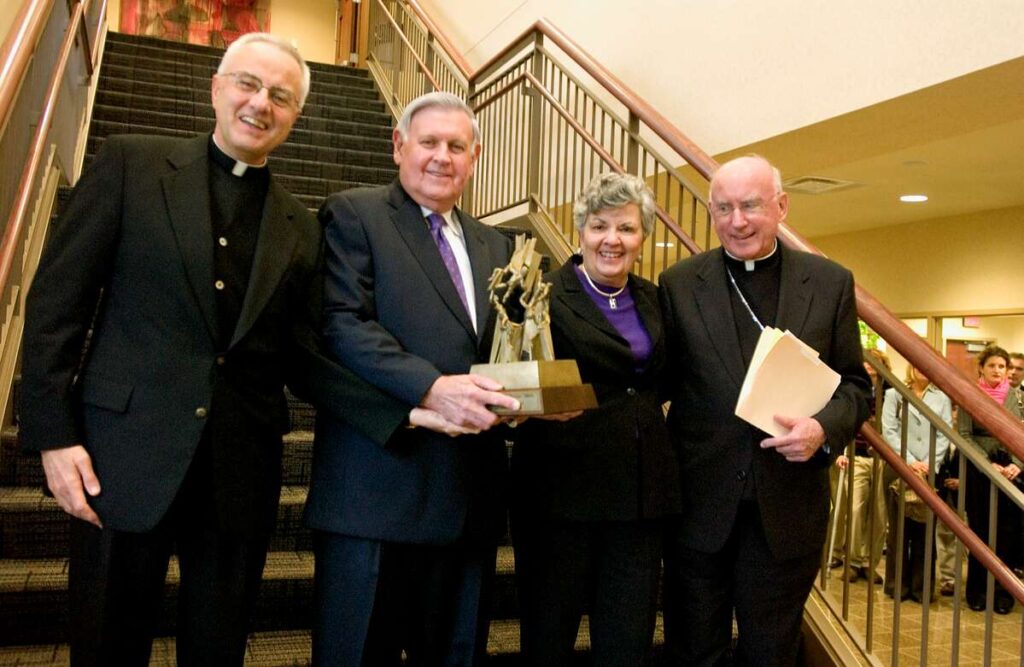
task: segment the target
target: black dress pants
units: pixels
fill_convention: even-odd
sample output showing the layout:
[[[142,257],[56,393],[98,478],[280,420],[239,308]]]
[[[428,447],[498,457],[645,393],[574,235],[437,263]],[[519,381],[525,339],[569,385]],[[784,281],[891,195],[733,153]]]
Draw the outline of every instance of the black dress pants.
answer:
[[[72,666],[148,666],[153,636],[158,630],[169,558],[176,551],[181,574],[176,625],[176,655],[178,665],[241,666],[244,657],[249,621],[257,596],[270,536],[238,536],[220,526],[214,506],[209,444],[204,440],[169,511],[155,528],[145,533],[131,533],[108,528],[100,529],[79,519],[72,519],[69,579]]]
[[[981,540],[987,543],[989,539],[990,480],[971,463],[967,463],[965,506],[969,525]],[[998,492],[998,509],[996,527],[996,554],[1010,567],[1017,566],[1016,558],[1019,550],[1021,519],[1020,509],[1006,495]],[[983,605],[987,588],[987,570],[974,555],[969,555],[966,588],[966,600]],[[1009,592],[997,581],[995,581],[995,600],[1008,604],[1013,599]]]
[[[582,615],[588,612],[593,664],[597,667],[637,667],[647,662],[654,632],[658,581],[664,529],[662,520],[634,521],[567,521],[517,518],[513,513],[513,530],[521,619],[521,646],[524,662],[532,667],[559,667],[570,664]]]
[[[777,559],[769,549],[756,501],[742,501],[731,533],[724,547],[715,553],[697,551],[682,544],[670,529],[666,543],[664,603],[666,663],[673,666],[712,665],[756,665],[791,666],[797,663],[804,605],[819,567],[820,550],[790,559]],[[738,641],[734,652],[730,652],[734,612],[738,629]]]

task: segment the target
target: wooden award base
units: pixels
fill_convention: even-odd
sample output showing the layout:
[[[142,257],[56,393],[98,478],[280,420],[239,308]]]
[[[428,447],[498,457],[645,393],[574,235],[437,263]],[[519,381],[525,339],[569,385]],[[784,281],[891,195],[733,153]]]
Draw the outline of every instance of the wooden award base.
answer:
[[[469,372],[494,379],[504,385],[503,393],[514,397],[520,401],[520,410],[514,411],[493,407],[495,414],[508,415],[547,415],[596,408],[597,400],[591,385],[582,383],[576,362],[572,360],[555,360],[551,361],[532,361],[473,365]]]

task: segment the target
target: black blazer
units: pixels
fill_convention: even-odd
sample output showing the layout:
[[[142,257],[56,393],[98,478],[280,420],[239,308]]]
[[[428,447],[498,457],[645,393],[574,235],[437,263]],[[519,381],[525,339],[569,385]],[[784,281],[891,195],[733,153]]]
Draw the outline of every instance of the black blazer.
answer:
[[[191,139],[132,136],[110,136],[80,181],[52,233],[27,302],[20,440],[29,451],[83,443],[91,455],[103,492],[90,502],[106,526],[125,531],[148,531],[163,517],[181,484],[205,428],[210,429],[217,507],[222,523],[246,532],[267,530],[273,522],[280,481],[281,434],[289,430],[283,383],[305,371],[302,386],[331,382],[324,393],[338,410],[354,407],[350,416],[383,442],[404,418],[408,407],[378,393],[337,367],[313,359],[320,294],[321,233],[314,217],[271,178],[259,228],[252,270],[240,315],[228,348],[218,350],[210,212],[208,134]],[[84,339],[95,311],[100,287],[106,291],[87,358],[80,367]]]
[[[576,359],[583,381],[593,385],[600,406],[568,422],[528,421],[516,431],[512,465],[515,510],[559,519],[624,521],[655,518],[680,511],[678,465],[668,437],[659,389],[667,353],[655,284],[631,274],[627,280],[637,308],[654,346],[647,366],[638,374],[628,342],[620,336],[580,285],[572,259],[545,277],[551,284],[551,330],[557,359]]]
[[[723,251],[716,248],[669,267],[660,277],[660,292],[669,352],[667,382],[671,404],[667,422],[679,455],[682,501],[681,537],[686,546],[705,552],[716,552],[724,545],[734,523],[747,472],[751,472],[768,544],[777,558],[786,559],[820,549],[826,534],[829,506],[828,463],[845,447],[867,415],[870,383],[864,370],[855,305],[854,284],[851,272],[821,257],[780,247],[782,262],[776,328],[790,331],[821,354],[820,358],[843,377],[829,404],[814,417],[823,425],[831,455],[820,450],[808,463],[790,463],[774,451],[760,449],[758,442],[768,436],[733,415],[746,370],[730,303]]]
[[[326,200],[319,213],[326,237],[325,340],[330,353],[370,383],[410,404],[417,404],[441,374],[466,374],[473,363],[484,361],[490,348],[494,317],[488,301],[487,285],[493,268],[507,264],[512,249],[510,240],[463,212],[457,210],[473,272],[479,334],[475,331],[427,227],[421,208],[396,181],[388,186],[335,193]],[[464,535],[490,542],[501,537],[505,529],[504,506],[507,483],[507,455],[502,437],[493,432],[455,438],[419,429],[401,430],[383,447],[329,415],[318,415],[312,481],[305,516],[308,524],[316,529],[370,539],[408,543],[445,544]]]

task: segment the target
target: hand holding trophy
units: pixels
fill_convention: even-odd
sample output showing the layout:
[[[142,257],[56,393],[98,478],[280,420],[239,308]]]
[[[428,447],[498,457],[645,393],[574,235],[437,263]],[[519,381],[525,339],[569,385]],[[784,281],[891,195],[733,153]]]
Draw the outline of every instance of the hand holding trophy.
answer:
[[[547,415],[571,412],[598,407],[592,385],[583,384],[575,360],[555,360],[550,330],[549,300],[550,284],[544,282],[540,268],[541,255],[535,249],[536,239],[525,240],[521,236],[516,238],[516,249],[506,267],[496,268],[490,279],[490,302],[496,311],[497,320],[489,363],[473,365],[470,372],[494,379],[502,384],[504,392],[520,400],[520,409],[516,411],[494,408],[495,413],[509,415]]]

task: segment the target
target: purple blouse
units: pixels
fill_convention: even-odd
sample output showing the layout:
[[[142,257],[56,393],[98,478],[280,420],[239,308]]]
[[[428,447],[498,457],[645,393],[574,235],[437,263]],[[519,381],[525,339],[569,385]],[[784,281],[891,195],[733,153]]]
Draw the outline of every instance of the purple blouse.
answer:
[[[617,308],[610,308],[609,298],[595,290],[584,275],[579,264],[575,268],[577,277],[583,288],[607,320],[630,346],[638,372],[645,367],[652,353],[653,347],[651,338],[641,318],[629,286],[615,297]],[[607,293],[615,292],[618,288],[606,286],[594,281],[598,288]]]

